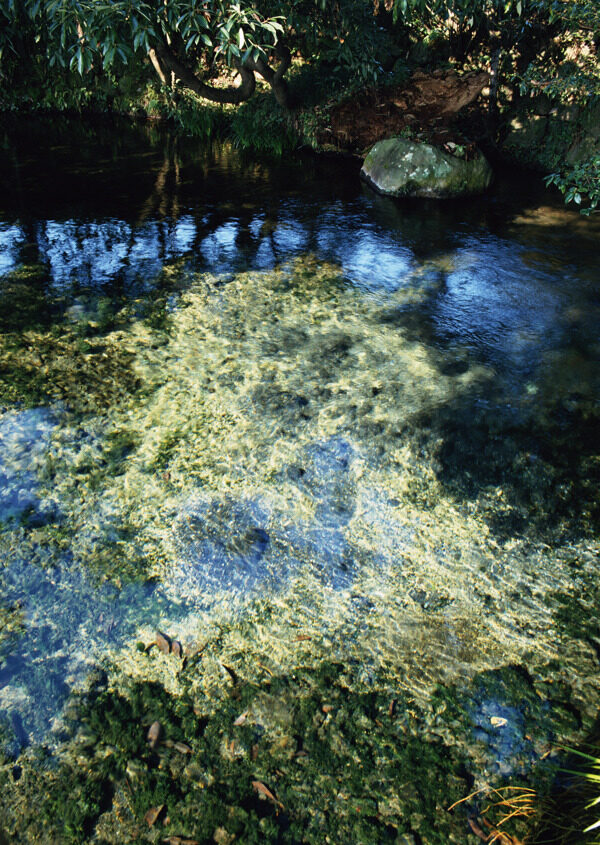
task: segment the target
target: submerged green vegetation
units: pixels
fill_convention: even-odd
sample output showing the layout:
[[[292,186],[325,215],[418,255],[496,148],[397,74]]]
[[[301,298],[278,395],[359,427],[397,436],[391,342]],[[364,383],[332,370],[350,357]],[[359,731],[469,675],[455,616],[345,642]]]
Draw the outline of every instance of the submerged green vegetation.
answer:
[[[532,378],[508,385],[496,369],[459,342],[436,346],[415,327],[416,315],[446,272],[471,259],[450,254],[411,263],[402,286],[386,293],[349,283],[340,266],[307,254],[264,271],[192,274],[178,263],[165,267],[154,306],[94,304],[94,308],[65,308],[56,296],[49,319],[35,301],[43,275],[22,269],[7,277],[0,365],[3,438],[37,424],[39,447],[2,456],[8,481],[26,469],[35,495],[24,510],[17,502],[0,536],[3,579],[26,595],[25,604],[2,609],[3,631],[35,666],[27,683],[6,686],[0,702],[13,718],[2,726],[2,831],[10,842],[315,843],[463,843],[483,806],[476,798],[448,811],[449,806],[482,787],[522,783],[548,795],[560,760],[557,744],[575,744],[592,730],[600,702],[595,615],[597,608],[597,406],[581,380],[575,408],[569,350],[552,354]],[[31,588],[32,570],[56,578],[74,598],[30,645],[21,621],[42,612],[42,587]],[[126,639],[109,637],[120,594],[128,588],[163,591],[164,604],[134,606]],[[15,754],[39,728],[42,710],[66,694],[65,677],[73,692],[45,740]],[[181,644],[182,656],[155,646],[158,625]],[[79,602],[94,608],[89,623],[76,615]],[[87,680],[78,663],[104,666]],[[511,831],[521,837],[526,827],[517,819]]]
[[[351,660],[339,665],[319,656],[323,645],[288,636],[287,649],[293,657],[289,674],[274,673],[259,627],[247,625],[243,633],[254,649],[236,652],[233,631],[223,631],[184,666],[177,660],[178,695],[168,694],[160,683],[131,682],[124,686],[121,676],[102,675],[68,705],[63,740],[56,759],[45,761],[40,751],[22,758],[17,775],[5,768],[2,784],[9,808],[6,830],[26,841],[104,841],[159,841],[172,836],[204,842],[296,842],[351,841],[359,843],[412,841],[413,833],[430,843],[463,842],[467,813],[477,813],[477,801],[450,814],[446,808],[466,796],[473,781],[469,770],[485,756],[485,741],[498,742],[498,732],[482,712],[480,736],[466,753],[464,724],[473,703],[451,689],[436,690],[424,705],[390,667],[385,674],[360,679],[360,666]],[[474,677],[475,699],[504,692],[506,704],[521,707],[526,731],[543,731],[537,742],[572,729],[576,721],[560,701],[561,690],[553,690],[552,709],[544,698],[549,682],[520,676],[519,670],[508,669]],[[533,782],[546,791],[557,764],[556,757]],[[151,674],[162,657],[149,653],[144,658]],[[159,740],[148,741],[150,726],[160,724]],[[531,752],[523,739],[523,766]],[[26,812],[31,803],[38,807],[35,816]]]

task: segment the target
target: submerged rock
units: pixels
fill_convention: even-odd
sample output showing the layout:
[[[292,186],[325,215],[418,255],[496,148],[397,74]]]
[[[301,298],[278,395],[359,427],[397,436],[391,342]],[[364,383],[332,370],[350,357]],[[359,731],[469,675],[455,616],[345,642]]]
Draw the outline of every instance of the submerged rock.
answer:
[[[432,145],[399,137],[384,139],[375,144],[368,153],[361,171],[361,177],[382,194],[399,197],[417,197],[442,198],[478,194],[484,192],[491,183],[493,174],[490,165],[479,150],[470,160],[446,152]]]
[[[296,482],[299,488],[315,502],[315,515],[319,523],[334,528],[338,528],[347,524],[354,514],[356,493],[351,467],[355,455],[352,446],[342,438],[334,437],[327,440],[313,443],[306,448],[302,464],[289,468],[289,478]]]
[[[311,443],[296,456],[297,460],[282,474],[282,481],[292,484],[314,505],[314,520],[298,521],[289,513],[274,510],[265,500],[223,498],[210,500],[197,499],[188,503],[176,519],[173,533],[178,555],[178,566],[175,578],[180,594],[210,602],[216,596],[226,594],[229,599],[244,599],[258,592],[280,589],[290,574],[299,572],[303,569],[334,589],[346,589],[354,580],[357,570],[353,548],[345,532],[354,513],[356,492],[352,464],[355,458],[354,448],[345,439],[333,437]]]

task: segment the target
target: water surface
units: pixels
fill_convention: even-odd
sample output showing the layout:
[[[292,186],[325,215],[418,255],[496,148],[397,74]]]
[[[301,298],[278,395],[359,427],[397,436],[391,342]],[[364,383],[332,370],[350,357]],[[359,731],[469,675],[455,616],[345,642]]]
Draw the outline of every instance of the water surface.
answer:
[[[239,625],[251,624],[275,671],[288,672],[296,659],[286,642],[297,632],[335,659],[355,667],[362,684],[389,672],[420,702],[450,684],[467,696],[475,743],[493,718],[510,720],[510,732],[484,740],[487,771],[506,776],[541,758],[544,746],[528,747],[529,724],[503,685],[492,691],[476,678],[514,665],[543,680],[558,671],[582,726],[590,727],[598,709],[598,573],[599,223],[579,218],[523,177],[501,177],[488,196],[461,202],[399,202],[377,196],[359,181],[355,162],[303,157],[282,164],[248,159],[225,145],[203,148],[146,128],[30,124],[10,126],[2,135],[0,214],[0,678],[7,751],[54,740],[67,696],[102,662],[133,678],[155,676],[175,690],[177,681],[135,649],[162,628],[192,645],[219,631],[233,656],[250,647]]]

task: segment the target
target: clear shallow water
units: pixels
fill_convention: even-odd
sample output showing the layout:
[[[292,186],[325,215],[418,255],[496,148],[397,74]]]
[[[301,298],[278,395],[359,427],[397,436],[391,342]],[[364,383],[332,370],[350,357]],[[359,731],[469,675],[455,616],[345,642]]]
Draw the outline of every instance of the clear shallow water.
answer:
[[[517,663],[533,673],[556,661],[584,724],[591,725],[600,701],[596,647],[598,500],[599,223],[581,219],[520,180],[498,182],[491,195],[464,203],[400,203],[379,197],[359,182],[354,163],[306,158],[284,166],[247,160],[226,147],[203,150],[146,131],[54,129],[31,124],[5,133],[1,156],[0,243],[0,523],[1,574],[0,697],[10,750],[49,738],[69,693],[103,660],[132,678],[156,678],[176,690],[173,674],[134,650],[162,627],[191,645],[218,634],[232,656],[250,648],[240,624],[253,624],[275,670],[286,671],[296,658],[284,642],[299,628],[330,655],[358,666],[364,683],[381,671],[392,672],[421,701],[439,684],[469,684],[476,674]],[[484,689],[473,694],[471,716],[476,739],[492,717],[510,718],[510,732],[489,742],[489,770],[509,773],[542,756],[543,747],[523,750],[529,726],[507,692]]]

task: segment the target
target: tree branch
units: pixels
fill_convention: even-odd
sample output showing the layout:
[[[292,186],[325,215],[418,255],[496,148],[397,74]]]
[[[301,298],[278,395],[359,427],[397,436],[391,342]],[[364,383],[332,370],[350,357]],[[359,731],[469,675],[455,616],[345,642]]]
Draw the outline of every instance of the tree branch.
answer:
[[[240,64],[236,67],[241,77],[241,82],[239,86],[232,86],[225,88],[216,88],[200,80],[191,70],[181,63],[163,42],[158,42],[156,46],[156,53],[162,65],[172,71],[184,86],[203,98],[213,102],[238,104],[250,98],[254,92],[256,82],[253,70]]]
[[[274,71],[262,57],[254,61],[249,59],[246,63],[246,67],[257,72],[268,82],[272,89],[277,102],[286,110],[290,108],[288,89],[284,77],[291,64],[291,54],[288,48],[283,45],[278,45],[277,50],[277,54],[280,60],[278,67]]]
[[[148,50],[148,55],[155,70],[162,84],[162,85],[166,86],[167,84],[166,76],[161,65],[156,51],[153,47]]]

